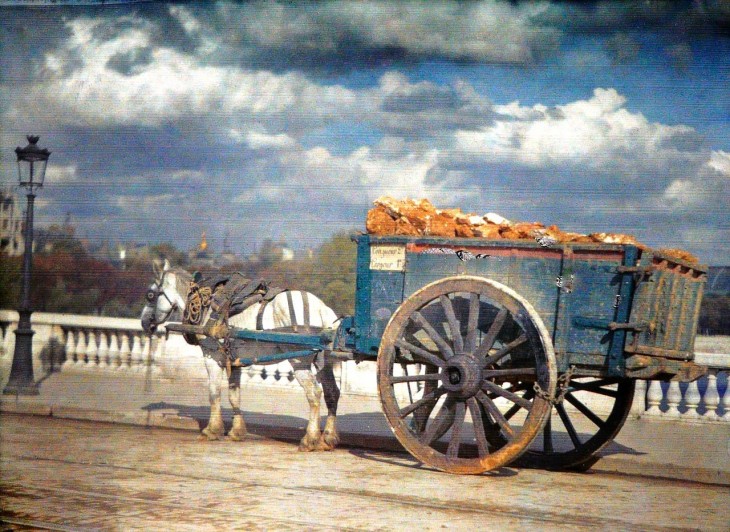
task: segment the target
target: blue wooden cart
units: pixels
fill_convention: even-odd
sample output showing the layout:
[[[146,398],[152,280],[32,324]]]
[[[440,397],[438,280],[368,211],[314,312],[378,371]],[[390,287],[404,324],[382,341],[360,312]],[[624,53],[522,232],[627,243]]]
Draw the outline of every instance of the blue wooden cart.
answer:
[[[288,359],[319,349],[338,359],[377,360],[377,380],[383,411],[396,437],[413,456],[430,466],[452,473],[482,473],[514,462],[548,468],[586,468],[596,461],[596,453],[616,436],[631,409],[635,378],[692,381],[707,371],[693,362],[693,348],[706,268],[631,245],[587,244],[553,244],[528,241],[359,235],[357,241],[356,315],[342,319],[337,328],[310,335],[208,327],[206,333],[219,339],[270,342],[287,346],[286,351],[237,361],[241,365]]]

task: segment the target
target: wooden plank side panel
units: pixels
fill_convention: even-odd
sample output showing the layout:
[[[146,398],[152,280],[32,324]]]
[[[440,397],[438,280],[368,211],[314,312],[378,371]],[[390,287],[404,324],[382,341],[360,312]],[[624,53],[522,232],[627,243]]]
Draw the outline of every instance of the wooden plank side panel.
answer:
[[[617,296],[619,293],[621,276],[616,272],[621,263],[621,257],[610,260],[599,260],[576,254],[571,267],[564,268],[563,277],[574,277],[573,290],[564,296],[569,300],[566,309],[569,326],[568,330],[567,347],[569,363],[581,364],[585,354],[604,356],[603,365],[607,365],[606,360],[611,343],[611,332],[603,329],[577,326],[574,320],[579,317],[592,319],[608,323],[614,320],[616,313]]]

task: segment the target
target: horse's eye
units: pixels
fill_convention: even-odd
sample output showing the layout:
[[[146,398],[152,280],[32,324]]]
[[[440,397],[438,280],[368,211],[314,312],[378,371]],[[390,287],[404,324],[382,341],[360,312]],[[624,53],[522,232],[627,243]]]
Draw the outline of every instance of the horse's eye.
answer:
[[[153,290],[148,290],[146,294],[146,299],[150,302],[154,302],[157,296],[156,292]]]

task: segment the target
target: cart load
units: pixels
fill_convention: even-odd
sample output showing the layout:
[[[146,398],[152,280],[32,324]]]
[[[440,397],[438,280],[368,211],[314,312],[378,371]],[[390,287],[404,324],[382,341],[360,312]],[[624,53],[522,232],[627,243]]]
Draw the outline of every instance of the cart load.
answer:
[[[409,199],[399,200],[386,196],[382,196],[374,201],[375,207],[369,211],[366,221],[367,233],[375,235],[393,235],[480,238],[516,240],[535,240],[546,246],[558,243],[585,243],[630,244],[642,249],[648,249],[632,235],[602,232],[587,234],[563,231],[555,225],[546,226],[540,222],[513,222],[495,213],[488,213],[482,216],[471,213],[464,213],[458,208],[437,209],[428,199],[414,200]],[[663,254],[696,264],[699,260],[687,251],[667,248],[660,250]]]

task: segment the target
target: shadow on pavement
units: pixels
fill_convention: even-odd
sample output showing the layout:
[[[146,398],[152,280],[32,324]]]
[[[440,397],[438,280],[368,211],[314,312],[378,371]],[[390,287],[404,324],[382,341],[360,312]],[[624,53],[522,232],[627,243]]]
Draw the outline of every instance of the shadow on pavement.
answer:
[[[355,447],[400,452],[405,451],[391,434],[381,413],[359,413],[338,415],[338,430],[340,434],[340,447]],[[272,414],[253,411],[242,411],[248,433],[280,441],[297,442],[305,435],[307,419],[301,417],[284,414]],[[162,401],[148,404],[141,409],[148,412],[167,412],[171,415],[194,420],[201,431],[206,426],[210,415],[210,408],[206,406],[195,406]],[[223,409],[223,419],[226,433],[232,428],[232,409]]]
[[[438,470],[423,464],[407,454],[395,457],[391,455],[387,455],[376,451],[361,449],[350,449],[350,454],[359,458],[401,467],[438,472]],[[483,476],[498,477],[512,477],[519,474],[511,468],[502,467],[495,470],[486,472],[482,474]]]

